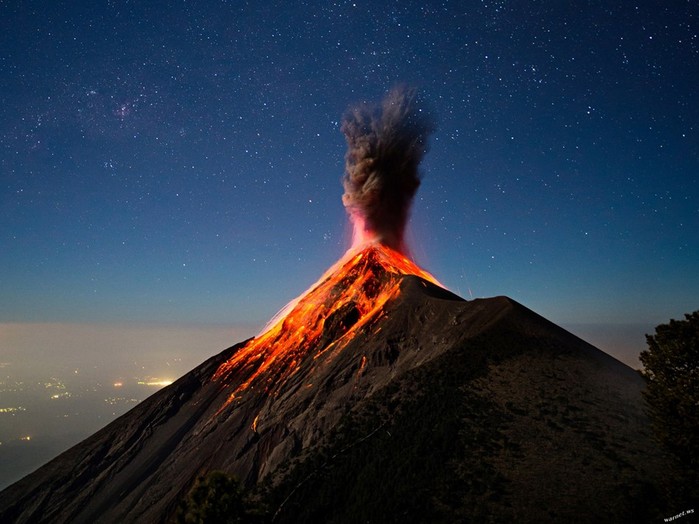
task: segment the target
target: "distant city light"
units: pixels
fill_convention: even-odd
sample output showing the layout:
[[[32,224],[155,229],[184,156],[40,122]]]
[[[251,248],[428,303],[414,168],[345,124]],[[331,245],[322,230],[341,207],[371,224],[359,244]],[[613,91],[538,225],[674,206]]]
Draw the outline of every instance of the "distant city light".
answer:
[[[0,413],[14,413],[20,411],[26,411],[25,407],[20,406],[18,407],[8,407],[0,408]]]
[[[140,385],[153,386],[157,386],[162,387],[167,386],[173,383],[173,381],[172,380],[164,379],[162,380],[156,379],[152,381],[139,381],[138,384]]]
[[[125,405],[130,403],[134,403],[136,404],[140,402],[140,400],[135,398],[115,397],[104,398],[104,402],[110,405]]]
[[[64,392],[60,393],[52,394],[50,398],[54,400],[56,399],[63,398],[67,398],[72,396],[71,393],[67,392]]]
[[[123,382],[116,382],[112,385],[117,388],[119,387],[122,387],[123,386]]]

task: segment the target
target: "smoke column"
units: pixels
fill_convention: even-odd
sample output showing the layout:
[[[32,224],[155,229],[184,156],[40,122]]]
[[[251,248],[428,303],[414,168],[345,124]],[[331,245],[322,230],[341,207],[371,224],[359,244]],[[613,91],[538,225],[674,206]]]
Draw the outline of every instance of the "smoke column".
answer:
[[[420,108],[419,99],[414,88],[393,88],[380,104],[373,106],[363,105],[350,109],[344,116],[341,128],[349,147],[345,157],[344,192],[342,200],[353,224],[354,232],[353,245],[375,240],[406,254],[404,234],[412,200],[420,184],[419,164],[427,150],[427,138],[434,128],[433,121],[424,108]]]

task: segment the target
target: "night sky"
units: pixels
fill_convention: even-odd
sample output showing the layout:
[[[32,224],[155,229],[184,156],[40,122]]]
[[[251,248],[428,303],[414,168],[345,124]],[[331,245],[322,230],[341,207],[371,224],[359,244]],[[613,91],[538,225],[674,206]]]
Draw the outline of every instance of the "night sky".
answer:
[[[349,246],[351,233],[341,201],[345,143],[339,125],[349,105],[380,100],[394,85],[406,84],[420,89],[438,123],[422,168],[424,176],[414,204],[408,242],[417,261],[463,298],[507,295],[559,324],[658,324],[699,308],[699,103],[695,92],[699,75],[699,11],[693,1],[653,2],[362,1],[348,2],[0,2],[0,323],[201,323],[262,326],[283,304],[309,287]]]

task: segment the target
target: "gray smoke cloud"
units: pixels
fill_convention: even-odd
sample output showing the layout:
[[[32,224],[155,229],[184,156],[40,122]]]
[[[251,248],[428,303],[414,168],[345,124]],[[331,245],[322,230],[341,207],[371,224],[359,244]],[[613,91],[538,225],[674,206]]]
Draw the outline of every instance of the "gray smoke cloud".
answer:
[[[405,253],[404,234],[412,200],[420,184],[419,164],[428,149],[427,140],[434,127],[433,120],[421,103],[417,92],[414,88],[399,87],[391,90],[379,105],[363,105],[350,109],[344,116],[341,128],[348,145],[345,162],[343,203],[353,223],[355,245],[370,240],[376,240]]]

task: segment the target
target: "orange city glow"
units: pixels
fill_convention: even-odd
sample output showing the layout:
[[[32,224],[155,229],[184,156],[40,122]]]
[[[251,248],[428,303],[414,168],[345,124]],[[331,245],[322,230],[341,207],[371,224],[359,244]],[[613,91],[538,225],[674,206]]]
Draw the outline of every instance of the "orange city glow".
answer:
[[[362,248],[352,248],[318,280],[309,290],[287,306],[268,326],[264,332],[235,353],[231,358],[220,366],[214,375],[214,380],[230,380],[241,381],[230,397],[229,402],[260,379],[266,391],[272,393],[300,367],[302,361],[309,351],[314,350],[313,359],[329,351],[338,351],[344,347],[356,332],[366,325],[382,316],[385,304],[398,295],[402,275],[416,275],[435,284],[440,285],[433,276],[423,270],[406,256],[382,244],[374,243]],[[340,336],[326,342],[321,340],[326,323],[333,320],[338,321],[338,315],[346,331]],[[361,363],[362,369],[366,362],[365,358]]]
[[[168,379],[154,379],[152,380],[137,381],[139,385],[154,386],[162,387],[167,386],[173,383],[173,381]]]

